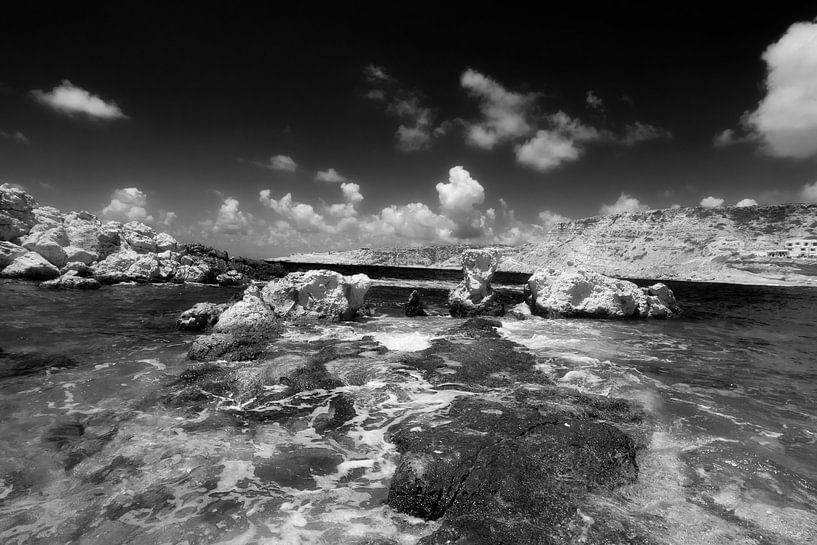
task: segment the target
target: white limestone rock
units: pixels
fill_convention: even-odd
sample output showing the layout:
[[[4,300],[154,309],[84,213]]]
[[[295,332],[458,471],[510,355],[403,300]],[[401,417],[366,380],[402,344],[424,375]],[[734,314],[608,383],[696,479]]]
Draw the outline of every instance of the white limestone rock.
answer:
[[[81,262],[87,265],[90,265],[99,260],[99,255],[94,251],[80,247],[69,245],[64,250],[66,257],[66,263],[71,262]]]
[[[159,279],[160,266],[155,254],[139,254],[131,250],[127,250],[112,254],[92,267],[94,277],[102,283],[135,282],[150,282]]]
[[[499,264],[499,253],[492,249],[469,249],[462,252],[461,261],[464,278],[456,287],[449,292],[449,311],[452,316],[459,317],[465,317],[481,315],[494,316],[504,316],[504,305],[499,301],[490,284]]]
[[[283,278],[271,281],[261,290],[261,297],[277,316],[289,318],[345,320],[352,320],[365,302],[365,297],[371,285],[370,279],[364,273],[347,277],[336,272],[327,270],[311,270],[306,272],[298,272],[290,273]]]
[[[219,319],[222,313],[227,309],[229,305],[205,302],[198,303],[191,308],[183,312],[177,320],[176,325],[177,329],[187,331],[201,331],[213,326]]]
[[[258,288],[251,287],[246,290],[242,299],[223,311],[213,329],[214,333],[224,333],[236,331],[244,331],[262,328],[274,321],[275,317],[268,305],[260,298]]]
[[[48,280],[59,276],[59,269],[49,262],[41,255],[32,251],[27,251],[26,253],[19,255],[7,266],[0,273],[0,277],[37,280]]]
[[[155,253],[157,250],[157,245],[155,239],[156,234],[153,228],[140,222],[133,221],[127,223],[122,226],[122,231],[121,236],[127,244],[128,248],[138,253]]]
[[[190,265],[179,265],[176,270],[175,275],[175,279],[179,281],[195,283],[204,283],[211,278],[211,272],[209,266],[205,263],[200,262]]]
[[[0,241],[0,269],[4,268],[14,261],[17,257],[28,252],[25,248],[11,242],[5,241]]]
[[[59,268],[65,265],[67,261],[67,256],[64,247],[68,245],[68,239],[64,227],[60,224],[47,228],[41,229],[46,224],[40,224],[34,229],[30,233],[21,239],[21,246],[42,256],[52,264]]]
[[[71,289],[78,290],[97,289],[101,287],[101,284],[93,278],[89,278],[81,276],[72,270],[67,272],[55,279],[40,283],[40,288],[53,289]]]
[[[178,248],[178,243],[176,239],[170,235],[166,233],[157,233],[154,239],[156,246],[158,252],[171,251],[175,252]]]
[[[217,283],[221,286],[239,286],[245,284],[245,278],[243,274],[238,271],[234,270],[230,270],[226,272],[218,275],[216,279]]]
[[[33,197],[24,191],[5,182],[0,187],[0,241],[16,241],[21,237],[27,234],[36,222],[33,210],[37,205]]]

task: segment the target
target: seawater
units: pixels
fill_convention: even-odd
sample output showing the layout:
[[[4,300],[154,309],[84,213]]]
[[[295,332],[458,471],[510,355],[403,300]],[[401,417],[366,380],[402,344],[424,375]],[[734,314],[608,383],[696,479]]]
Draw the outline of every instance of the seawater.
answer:
[[[399,363],[403,353],[423,350],[461,320],[440,316],[412,319],[402,317],[398,302],[405,301],[412,286],[405,278],[397,286],[381,279],[370,293],[376,316],[354,323],[289,327],[275,346],[280,357],[303,357],[331,345],[342,355],[345,344],[372,348],[328,361],[327,368],[345,384],[331,391],[310,391],[252,410],[275,411],[293,407],[316,407],[300,417],[245,425],[228,416],[253,400],[211,399],[199,412],[162,404],[162,398],[187,365],[186,351],[195,336],[173,330],[177,314],[199,301],[230,301],[240,290],[202,286],[110,286],[94,292],[53,292],[22,282],[2,281],[0,290],[0,543],[175,543],[414,543],[435,529],[433,524],[394,512],[383,504],[399,456],[388,438],[388,428],[422,412],[442,413],[455,397],[474,394],[449,386],[437,389]],[[639,456],[639,481],[597,501],[643,528],[659,543],[816,543],[817,534],[817,289],[680,284],[671,285],[685,311],[681,319],[664,321],[504,320],[501,334],[537,356],[537,368],[560,385],[593,394],[627,398],[646,408],[648,445]],[[343,394],[354,398],[355,416],[342,433],[317,434],[313,423],[326,415],[333,399]],[[427,283],[422,291],[431,309],[444,314],[445,289]]]

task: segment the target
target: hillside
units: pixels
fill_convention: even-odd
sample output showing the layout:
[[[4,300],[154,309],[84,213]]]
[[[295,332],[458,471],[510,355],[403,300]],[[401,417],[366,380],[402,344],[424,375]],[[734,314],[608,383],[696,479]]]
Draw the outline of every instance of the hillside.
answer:
[[[785,238],[817,236],[817,204],[787,204],[741,208],[731,207],[709,209],[700,207],[656,210],[586,218],[559,224],[536,240],[518,247],[498,247],[504,257],[500,269],[527,273],[538,265],[563,269],[584,268],[615,276],[633,278],[650,278],[759,284],[784,284],[817,285],[817,263],[813,260],[767,258],[766,252],[782,248]],[[287,260],[329,263],[348,263],[457,268],[459,252],[467,246],[416,248],[364,249],[342,252],[290,256]]]

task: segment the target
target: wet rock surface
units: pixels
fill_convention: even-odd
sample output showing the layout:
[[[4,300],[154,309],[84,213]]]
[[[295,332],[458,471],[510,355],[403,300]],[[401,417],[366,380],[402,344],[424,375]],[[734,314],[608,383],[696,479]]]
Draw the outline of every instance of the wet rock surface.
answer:
[[[7,352],[0,347],[0,379],[7,378],[32,375],[47,372],[55,372],[61,369],[73,368],[79,364],[73,359],[66,356],[57,354],[37,353]]]
[[[428,314],[417,290],[413,290],[411,293],[407,302],[404,308],[406,317],[421,317],[428,316]]]
[[[176,321],[176,328],[185,331],[202,331],[213,326],[218,320],[220,316],[229,305],[223,304],[219,304],[207,302],[198,303],[189,309],[183,312]]]

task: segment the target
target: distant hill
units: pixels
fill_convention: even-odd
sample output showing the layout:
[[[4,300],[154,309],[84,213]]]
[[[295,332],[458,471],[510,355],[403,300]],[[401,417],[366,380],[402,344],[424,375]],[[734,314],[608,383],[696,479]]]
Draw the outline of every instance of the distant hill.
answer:
[[[773,259],[766,256],[767,251],[782,249],[784,239],[817,236],[817,204],[786,204],[770,206],[707,208],[699,207],[653,210],[587,218],[558,224],[535,240],[520,246],[495,246],[504,255],[500,268],[507,271],[530,272],[536,267],[551,267],[560,269],[583,268],[621,277],[767,284],[771,283],[817,285],[817,261],[798,259]],[[481,246],[469,245],[454,245],[417,248],[362,249],[318,254],[298,254],[283,259],[300,262],[458,268],[461,250]]]

